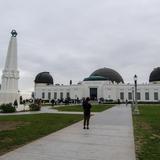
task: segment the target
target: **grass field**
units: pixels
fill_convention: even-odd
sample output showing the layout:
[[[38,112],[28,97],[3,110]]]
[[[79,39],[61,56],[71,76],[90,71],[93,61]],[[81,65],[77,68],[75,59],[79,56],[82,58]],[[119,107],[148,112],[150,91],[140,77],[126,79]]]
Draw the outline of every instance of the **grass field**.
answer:
[[[70,111],[79,112],[83,112],[83,109],[81,105],[69,105],[65,106],[58,107],[54,108],[57,109],[59,111]],[[107,104],[95,104],[97,105],[92,105],[91,112],[100,112],[110,108],[114,106],[115,105]]]
[[[160,105],[139,105],[140,113],[141,114],[133,117],[134,123],[135,140],[136,148],[136,155],[138,160],[160,160]]]
[[[0,116],[0,155],[1,155],[20,146],[21,146],[34,140],[49,134],[63,128],[83,119],[83,117],[84,116],[80,115],[52,114],[36,114],[32,115],[20,115],[4,116]]]

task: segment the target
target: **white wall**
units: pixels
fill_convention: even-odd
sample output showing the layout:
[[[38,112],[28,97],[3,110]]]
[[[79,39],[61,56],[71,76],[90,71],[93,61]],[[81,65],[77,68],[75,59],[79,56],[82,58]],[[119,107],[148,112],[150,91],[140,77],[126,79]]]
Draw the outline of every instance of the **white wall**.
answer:
[[[120,99],[120,92],[123,92],[124,94],[124,102],[127,98],[128,101],[128,92],[130,92],[132,93],[134,89],[134,85],[132,84],[119,84],[113,83],[106,81],[83,81],[81,84],[77,85],[60,85],[60,86],[41,84],[36,84],[35,87],[35,98],[42,98],[42,92],[46,93],[45,94],[45,98],[47,101],[48,97],[48,92],[51,92],[51,98],[54,98],[54,92],[57,92],[57,98],[60,98],[60,92],[63,92],[63,98],[66,98],[66,95],[68,91],[70,94],[70,98],[72,99],[76,99],[77,97],[80,99],[82,99],[84,97],[89,97],[90,95],[90,88],[97,88],[97,98],[101,98],[102,97],[109,100],[110,99],[115,100]],[[141,96],[141,100],[139,101],[156,101],[154,98],[154,92],[158,92],[158,102],[160,99],[160,84],[154,84],[148,83],[150,84],[138,84],[137,87],[137,92],[140,92]],[[145,97],[145,92],[149,92],[149,100],[146,100]]]

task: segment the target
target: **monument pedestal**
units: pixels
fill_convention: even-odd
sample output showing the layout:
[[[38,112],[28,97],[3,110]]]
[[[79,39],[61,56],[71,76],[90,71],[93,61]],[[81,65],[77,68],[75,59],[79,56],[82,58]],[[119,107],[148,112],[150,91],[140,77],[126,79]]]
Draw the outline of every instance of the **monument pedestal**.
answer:
[[[15,92],[10,92],[4,91],[6,92],[0,92],[0,104],[7,103],[12,103],[13,104],[15,100],[19,101],[19,94]]]

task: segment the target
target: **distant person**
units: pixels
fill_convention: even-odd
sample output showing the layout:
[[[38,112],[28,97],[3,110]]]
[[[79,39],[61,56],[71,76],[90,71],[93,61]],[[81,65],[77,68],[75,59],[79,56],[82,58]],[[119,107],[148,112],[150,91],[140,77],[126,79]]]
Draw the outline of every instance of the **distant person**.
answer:
[[[18,107],[18,103],[16,99],[14,102],[14,107],[17,108]]]
[[[90,115],[90,111],[91,107],[92,107],[90,103],[89,104],[90,99],[88,96],[83,102],[82,107],[83,105],[84,117],[84,125],[83,129],[89,129],[89,125]],[[87,128],[86,126],[87,124]]]
[[[126,107],[128,104],[128,100],[126,98]]]
[[[118,104],[120,104],[120,99],[118,99]]]
[[[54,106],[55,102],[55,100],[53,98],[51,101],[52,106]]]

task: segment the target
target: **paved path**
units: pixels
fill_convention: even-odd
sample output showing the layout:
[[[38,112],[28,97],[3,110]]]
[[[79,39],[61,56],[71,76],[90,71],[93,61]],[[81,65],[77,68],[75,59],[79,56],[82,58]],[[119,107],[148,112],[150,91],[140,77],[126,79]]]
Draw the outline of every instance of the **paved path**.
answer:
[[[47,113],[51,113],[66,114],[83,114],[83,112],[71,112],[63,111],[59,111],[55,109],[51,109],[51,106],[44,106],[46,107],[41,107],[41,110],[39,111],[30,111],[22,112],[8,113],[0,113],[0,116],[11,115],[19,115],[30,114],[34,114]],[[96,112],[93,112],[93,114],[96,114]]]
[[[112,108],[94,116],[91,119],[90,130],[82,130],[82,121],[72,125],[66,128],[42,138],[20,148],[6,154],[0,157],[0,160],[135,160],[135,155],[133,134],[132,121],[131,110],[129,106],[120,105]]]

